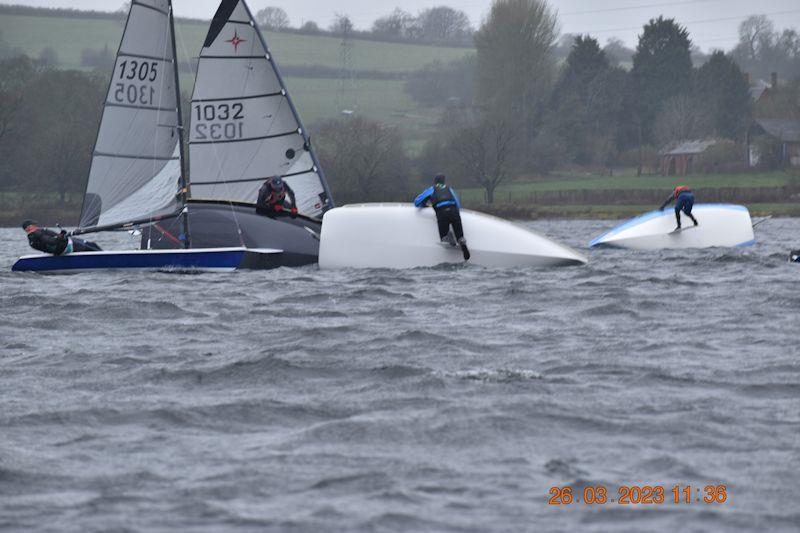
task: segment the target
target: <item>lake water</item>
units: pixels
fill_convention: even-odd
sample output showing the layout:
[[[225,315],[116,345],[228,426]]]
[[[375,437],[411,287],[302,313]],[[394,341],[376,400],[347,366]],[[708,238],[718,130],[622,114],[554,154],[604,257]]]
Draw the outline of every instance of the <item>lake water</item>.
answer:
[[[757,227],[758,244],[748,249],[650,253],[615,250],[591,251],[587,268],[492,270],[475,267],[408,270],[321,271],[314,267],[217,275],[149,273],[96,273],[61,277],[10,273],[14,257],[28,251],[21,229],[0,230],[0,414],[0,528],[23,531],[674,531],[797,531],[800,527],[800,266],[786,262],[788,249],[800,246],[800,220],[776,219]],[[548,505],[551,487],[607,487],[609,501],[622,485],[665,486],[667,504]],[[578,248],[616,223],[606,221],[538,221],[529,226]],[[708,485],[727,487],[725,503],[697,503],[694,492]],[[692,487],[691,503],[671,504],[674,485]],[[110,240],[131,245],[125,234]]]

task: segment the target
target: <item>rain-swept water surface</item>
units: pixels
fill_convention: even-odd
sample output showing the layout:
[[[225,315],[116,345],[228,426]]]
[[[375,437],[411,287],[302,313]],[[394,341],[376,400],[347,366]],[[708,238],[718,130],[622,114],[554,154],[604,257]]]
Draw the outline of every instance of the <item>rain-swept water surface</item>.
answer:
[[[785,261],[789,248],[800,245],[800,220],[771,220],[757,228],[758,245],[749,249],[650,253],[615,250],[591,251],[589,266],[581,268],[509,270],[455,267],[401,271],[377,270],[320,271],[317,267],[231,274],[103,273],[55,276],[10,273],[13,258],[28,251],[21,229],[0,230],[5,247],[0,254],[0,528],[19,530],[323,531],[328,530],[484,531],[593,530],[796,531],[800,526],[800,371],[798,266]],[[551,486],[606,486],[612,499],[621,485],[703,486],[726,484],[728,498],[723,504],[603,505],[548,506]],[[539,221],[528,225],[578,248],[615,223],[602,221]],[[130,246],[125,235],[102,240]]]

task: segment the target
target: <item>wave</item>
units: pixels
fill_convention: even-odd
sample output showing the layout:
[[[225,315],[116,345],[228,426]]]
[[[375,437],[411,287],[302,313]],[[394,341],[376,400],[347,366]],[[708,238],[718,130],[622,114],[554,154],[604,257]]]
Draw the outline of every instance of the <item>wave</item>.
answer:
[[[543,380],[544,376],[539,372],[527,369],[521,369],[503,368],[499,369],[483,368],[449,372],[438,371],[433,374],[446,379],[454,379],[468,381],[475,381],[487,383],[508,383]]]

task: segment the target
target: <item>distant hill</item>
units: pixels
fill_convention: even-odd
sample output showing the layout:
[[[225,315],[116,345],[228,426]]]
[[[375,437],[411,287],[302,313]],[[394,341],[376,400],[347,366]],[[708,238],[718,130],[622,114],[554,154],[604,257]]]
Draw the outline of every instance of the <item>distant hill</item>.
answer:
[[[21,48],[27,55],[35,57],[45,48],[51,47],[57,51],[62,67],[81,68],[81,50],[110,48],[114,52],[118,45],[125,19],[123,13],[106,13],[93,11],[59,10],[0,5],[0,28],[3,38],[10,46]],[[456,59],[475,52],[469,48],[422,45],[407,43],[353,40],[352,64],[355,71],[368,71],[400,73],[418,69],[434,60],[445,61]],[[341,39],[327,35],[304,35],[288,32],[263,32],[280,65],[290,66],[310,66],[339,67]],[[177,19],[176,36],[179,58],[182,62],[197,55],[208,28],[209,21],[190,19]]]
[[[448,62],[475,53],[474,49],[406,43],[353,40],[351,68],[355,79],[343,84],[339,77],[341,39],[328,35],[305,35],[288,32],[264,32],[266,40],[285,75],[290,90],[305,121],[310,124],[340,115],[339,107],[354,108],[357,113],[403,127],[413,150],[429,135],[439,114],[437,109],[422,109],[402,90],[406,74],[434,61]],[[91,69],[81,63],[82,51],[87,50],[117,52],[126,14],[0,5],[0,36],[9,47],[19,49],[30,57],[37,57],[48,47],[56,52],[59,68]],[[197,57],[209,25],[208,21],[178,18],[176,22],[176,41],[180,64],[187,65]],[[190,93],[194,79],[185,67],[181,78],[183,92]]]

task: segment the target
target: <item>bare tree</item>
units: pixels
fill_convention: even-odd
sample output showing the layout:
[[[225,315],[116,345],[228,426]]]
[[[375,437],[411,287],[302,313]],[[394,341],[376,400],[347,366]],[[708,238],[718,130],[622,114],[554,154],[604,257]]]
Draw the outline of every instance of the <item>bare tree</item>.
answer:
[[[307,21],[298,29],[302,33],[313,35],[321,32],[320,28],[316,22],[312,21]]]
[[[256,20],[259,25],[267,30],[280,31],[289,27],[290,23],[289,17],[282,8],[270,6],[260,10],[256,14]]]
[[[473,180],[486,190],[487,203],[493,203],[495,190],[510,174],[510,159],[516,144],[517,138],[513,131],[502,119],[495,119],[488,117],[475,117],[467,120],[461,127],[457,128],[447,144],[447,150],[457,162],[460,173],[463,177]]]
[[[319,128],[318,143],[321,162],[331,183],[335,195],[339,201],[356,202],[406,199],[408,192],[409,163],[403,149],[402,139],[397,129],[360,117],[351,117],[327,121]]]
[[[348,15],[336,13],[334,19],[329,28],[330,32],[339,35],[343,35],[351,33],[354,29],[354,25],[352,21]]]
[[[465,13],[446,6],[440,6],[424,10],[418,15],[417,23],[420,29],[421,37],[426,39],[441,40],[450,40],[459,39],[470,35],[472,30],[468,16]]]
[[[393,12],[386,16],[379,18],[373,23],[372,32],[376,34],[399,38],[409,36],[415,23],[416,19],[409,13],[398,7]]]
[[[740,45],[746,52],[751,60],[758,59],[762,50],[769,45],[775,33],[774,23],[765,15],[752,15],[739,24],[739,31]]]
[[[699,105],[693,97],[687,94],[681,94],[666,101],[656,119],[654,135],[656,142],[662,147],[674,142],[701,139],[709,135],[712,130],[709,113]]]
[[[606,43],[603,49],[604,52],[608,58],[612,65],[618,65],[622,63],[626,63],[631,62],[634,54],[634,50],[627,47],[621,39],[614,37],[612,37],[607,39]]]

